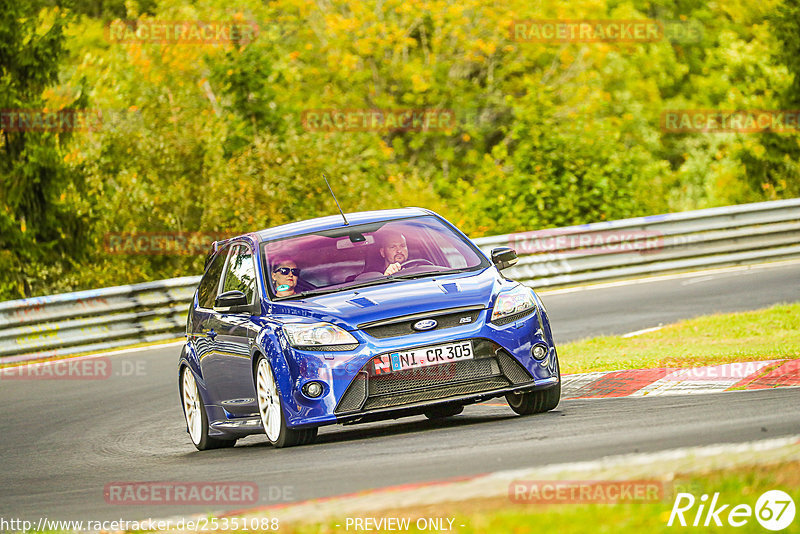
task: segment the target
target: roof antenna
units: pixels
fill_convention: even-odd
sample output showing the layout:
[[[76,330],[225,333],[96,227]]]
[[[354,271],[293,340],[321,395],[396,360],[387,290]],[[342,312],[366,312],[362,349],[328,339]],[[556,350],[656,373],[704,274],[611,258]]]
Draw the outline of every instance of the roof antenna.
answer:
[[[345,226],[349,225],[349,224],[342,210],[328,181],[325,173],[322,173],[322,176],[325,181],[327,185],[342,216],[344,221]]]

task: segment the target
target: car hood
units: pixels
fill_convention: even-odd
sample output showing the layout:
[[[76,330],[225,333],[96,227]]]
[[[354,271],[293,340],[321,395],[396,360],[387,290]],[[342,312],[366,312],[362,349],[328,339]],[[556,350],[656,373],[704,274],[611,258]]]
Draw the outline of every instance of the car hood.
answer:
[[[406,315],[467,306],[490,307],[499,291],[517,284],[503,278],[493,266],[476,273],[470,272],[416,279],[399,280],[394,282],[300,299],[272,304],[272,315],[302,316],[312,320],[331,322],[348,330],[354,330],[361,324]]]

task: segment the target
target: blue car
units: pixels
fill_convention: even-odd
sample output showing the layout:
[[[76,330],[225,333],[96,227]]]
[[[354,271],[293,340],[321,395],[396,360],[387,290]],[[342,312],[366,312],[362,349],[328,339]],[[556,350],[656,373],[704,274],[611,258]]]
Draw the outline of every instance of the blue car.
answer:
[[[561,390],[559,364],[547,314],[534,290],[504,277],[501,271],[517,262],[516,252],[506,246],[492,250],[490,259],[454,225],[427,209],[405,208],[327,217],[288,224],[214,243],[188,315],[185,343],[178,364],[180,393],[189,435],[197,450],[233,446],[238,438],[261,432],[275,448],[313,443],[320,425],[355,423],[422,414],[434,420],[459,414],[465,405],[504,396],[513,411],[523,415],[549,411],[558,405]]]

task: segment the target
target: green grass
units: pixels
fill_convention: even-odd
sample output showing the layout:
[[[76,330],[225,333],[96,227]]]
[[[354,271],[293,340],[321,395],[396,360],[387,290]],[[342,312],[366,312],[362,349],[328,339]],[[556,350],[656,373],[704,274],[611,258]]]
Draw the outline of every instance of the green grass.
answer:
[[[674,367],[686,367],[747,361],[800,358],[800,304],[789,304],[756,311],[706,316],[684,321],[666,326],[657,331],[629,338],[615,336],[601,337],[570,343],[558,347],[562,373],[573,373],[643,368]]]
[[[429,507],[399,508],[365,516],[411,518],[412,527],[406,532],[424,532],[413,527],[417,517],[455,518],[453,532],[460,534],[533,534],[539,532],[556,532],[560,534],[607,533],[628,533],[721,532],[734,531],[743,533],[766,532],[752,515],[743,527],[733,529],[727,525],[727,515],[734,505],[747,504],[753,509],[758,498],[764,491],[779,489],[788,493],[796,503],[800,502],[800,463],[796,461],[706,473],[692,476],[676,476],[671,488],[692,493],[697,500],[691,511],[684,514],[689,526],[681,527],[676,521],[671,528],[667,524],[674,501],[674,490],[659,502],[644,504],[568,504],[536,505],[511,503],[506,497],[493,499],[441,504]],[[717,506],[731,504],[720,516],[723,527],[703,527],[704,513],[698,527],[691,527],[701,494],[713,495],[716,491],[720,493]],[[324,523],[281,524],[281,532],[285,534],[328,534],[346,532],[343,519]],[[800,512],[792,525],[781,532],[788,534],[800,531]]]

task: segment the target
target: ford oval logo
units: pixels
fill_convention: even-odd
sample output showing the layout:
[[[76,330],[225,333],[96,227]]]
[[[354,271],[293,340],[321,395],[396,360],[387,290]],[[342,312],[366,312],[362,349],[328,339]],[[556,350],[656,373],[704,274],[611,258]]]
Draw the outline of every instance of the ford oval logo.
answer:
[[[435,328],[438,324],[436,320],[432,319],[423,319],[413,324],[412,329],[419,331],[424,331],[429,330]]]

